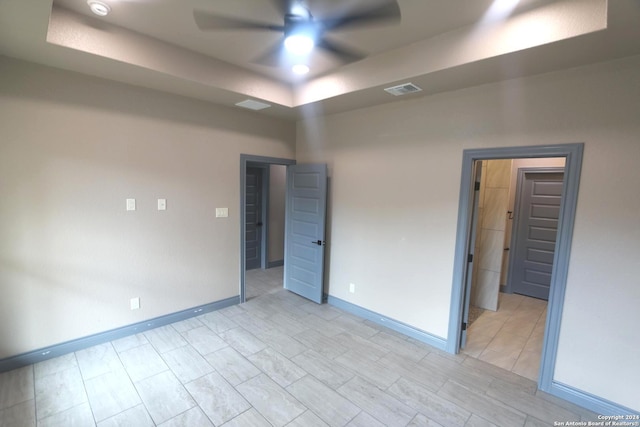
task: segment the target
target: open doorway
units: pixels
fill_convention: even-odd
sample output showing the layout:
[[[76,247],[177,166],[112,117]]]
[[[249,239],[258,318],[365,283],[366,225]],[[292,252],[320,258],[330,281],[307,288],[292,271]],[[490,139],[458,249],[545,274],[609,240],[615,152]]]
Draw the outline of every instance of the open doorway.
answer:
[[[295,164],[295,160],[246,155],[241,155],[240,169],[241,177],[241,204],[240,208],[241,226],[241,243],[240,290],[241,302],[266,293],[272,292],[283,287],[285,196],[286,188],[287,165]]]
[[[550,289],[546,315],[542,315],[544,319],[543,341],[538,378],[538,387],[544,391],[553,392],[554,387],[553,378],[558,342],[561,315],[564,299],[577,197],[582,158],[583,144],[564,144],[560,145],[470,150],[464,150],[457,233],[449,330],[447,349],[453,353],[461,351],[467,337],[467,325],[473,266],[469,264],[480,261],[475,258],[475,242],[471,239],[478,218],[474,216],[474,201],[478,199],[478,191],[481,183],[475,184],[475,166],[477,161],[521,158],[523,159],[559,157],[565,159],[562,196],[560,204],[555,251],[553,255],[553,264],[550,280]],[[494,239],[503,244],[504,240]],[[499,252],[503,253],[504,246]]]
[[[530,158],[478,160],[477,171],[481,171],[478,201],[474,206],[473,218],[477,218],[473,263],[471,271],[467,338],[461,349],[465,354],[528,378],[537,382],[544,337],[547,305],[557,232],[557,226],[562,194],[565,159],[561,158]]]
[[[285,204],[287,170],[284,165],[247,162],[245,196],[245,291],[247,300],[282,289],[283,283],[284,247]]]

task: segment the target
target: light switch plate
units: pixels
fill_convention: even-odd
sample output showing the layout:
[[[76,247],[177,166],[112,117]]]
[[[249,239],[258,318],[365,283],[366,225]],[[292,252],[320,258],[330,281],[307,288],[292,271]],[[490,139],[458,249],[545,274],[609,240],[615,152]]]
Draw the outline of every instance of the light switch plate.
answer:
[[[228,217],[228,208],[216,208],[216,216],[217,218]]]
[[[136,310],[140,308],[140,299],[139,297],[135,297],[130,300],[130,309],[132,310]]]
[[[135,211],[136,209],[136,200],[134,199],[126,199],[126,210],[129,211]]]
[[[159,211],[163,211],[166,210],[166,199],[158,199],[157,202],[157,208]]]

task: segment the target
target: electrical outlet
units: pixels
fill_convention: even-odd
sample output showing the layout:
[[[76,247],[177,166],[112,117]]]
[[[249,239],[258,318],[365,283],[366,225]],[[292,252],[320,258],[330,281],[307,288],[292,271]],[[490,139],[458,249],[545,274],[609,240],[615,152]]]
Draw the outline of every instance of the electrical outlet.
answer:
[[[130,300],[130,309],[132,310],[136,310],[140,308],[140,299],[139,297],[135,297]]]
[[[351,293],[355,293],[355,285],[354,283],[350,283],[349,286],[349,292]]]
[[[216,208],[216,217],[219,218],[228,217],[228,208]]]

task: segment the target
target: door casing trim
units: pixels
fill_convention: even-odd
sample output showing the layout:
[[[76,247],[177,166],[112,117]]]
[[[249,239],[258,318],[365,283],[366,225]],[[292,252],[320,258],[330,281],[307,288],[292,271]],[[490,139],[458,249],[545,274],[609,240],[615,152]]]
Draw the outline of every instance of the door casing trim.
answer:
[[[571,143],[567,144],[463,150],[462,170],[455,249],[453,279],[447,345],[447,351],[454,354],[459,352],[464,299],[466,268],[466,256],[470,230],[469,223],[472,196],[472,179],[473,161],[480,160],[522,158],[565,157],[564,189],[565,193],[561,203],[558,228],[557,246],[554,258],[548,309],[538,383],[538,387],[543,391],[554,394],[553,377],[556,361],[562,312],[564,301],[574,223],[582,162],[584,143]]]

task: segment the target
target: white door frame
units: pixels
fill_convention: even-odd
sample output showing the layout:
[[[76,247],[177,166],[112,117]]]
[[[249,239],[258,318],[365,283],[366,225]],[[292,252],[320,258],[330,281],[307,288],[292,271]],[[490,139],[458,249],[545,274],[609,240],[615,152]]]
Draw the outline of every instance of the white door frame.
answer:
[[[554,383],[553,376],[555,368],[562,312],[564,301],[574,222],[575,217],[584,144],[580,143],[541,146],[533,146],[463,150],[462,174],[459,201],[450,315],[447,342],[447,352],[456,353],[460,351],[467,256],[469,252],[470,217],[473,209],[472,202],[473,191],[472,182],[473,162],[477,160],[528,158],[563,157],[566,159],[564,181],[564,195],[561,203],[556,251],[554,261],[545,330],[545,335],[540,367],[538,386],[541,390],[556,395],[562,394],[562,385]]]
[[[245,225],[246,205],[246,171],[248,163],[254,164],[258,164],[266,166],[273,165],[284,165],[286,166],[296,164],[296,160],[290,159],[278,158],[241,154],[240,157],[240,242],[240,268],[239,281],[240,303],[246,302],[245,283],[245,266],[246,246],[245,241],[246,229]]]

